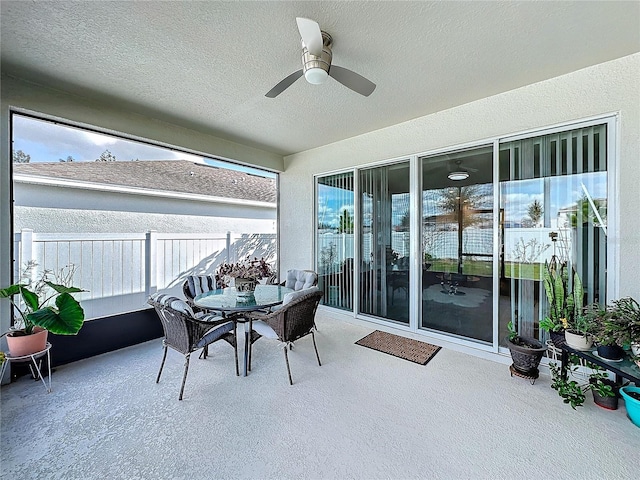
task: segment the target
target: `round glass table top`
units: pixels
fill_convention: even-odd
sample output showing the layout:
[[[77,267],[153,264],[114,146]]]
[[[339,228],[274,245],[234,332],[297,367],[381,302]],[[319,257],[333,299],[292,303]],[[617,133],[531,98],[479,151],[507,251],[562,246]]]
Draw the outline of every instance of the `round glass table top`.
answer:
[[[230,311],[248,311],[270,307],[281,304],[286,294],[295,290],[279,285],[257,285],[254,294],[249,296],[239,295],[235,288],[231,287],[206,292],[195,297],[193,302],[197,305],[206,309]]]

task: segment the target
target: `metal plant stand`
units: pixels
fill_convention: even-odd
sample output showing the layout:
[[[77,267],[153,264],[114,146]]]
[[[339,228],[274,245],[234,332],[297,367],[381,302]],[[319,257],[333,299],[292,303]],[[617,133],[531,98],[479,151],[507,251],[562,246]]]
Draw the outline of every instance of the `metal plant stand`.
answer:
[[[29,362],[29,366],[32,376],[36,379],[40,379],[45,387],[47,393],[51,393],[51,371],[50,352],[51,344],[47,342],[45,349],[28,355],[18,356],[11,356],[6,353],[5,361],[2,365],[2,368],[0,372],[0,379],[3,378],[8,364],[11,363],[20,363]],[[42,363],[42,358],[46,355],[47,359],[48,375],[48,381],[45,381],[41,371]]]

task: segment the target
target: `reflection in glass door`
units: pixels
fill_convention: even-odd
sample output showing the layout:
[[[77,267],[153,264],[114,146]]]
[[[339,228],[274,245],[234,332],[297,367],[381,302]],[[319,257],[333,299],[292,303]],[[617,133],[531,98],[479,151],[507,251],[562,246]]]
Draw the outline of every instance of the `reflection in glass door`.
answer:
[[[359,312],[409,324],[409,301],[410,297],[409,284],[410,218],[410,200],[409,161],[387,166],[361,170],[359,177],[360,202],[360,242],[361,262],[359,287],[360,293]]]
[[[448,154],[421,158],[422,168],[422,316],[421,327],[488,343],[493,342],[493,279],[493,212],[492,147],[488,146]]]
[[[574,274],[578,275],[583,285],[585,305],[592,303],[606,304],[607,232],[608,181],[607,170],[607,124],[589,127],[502,143],[500,147],[500,242],[502,254],[500,264],[499,336],[502,343],[507,333],[507,323],[512,320],[521,335],[545,340],[544,333],[539,327],[539,323],[548,313],[549,307],[542,281],[546,262],[556,262],[566,268],[569,286],[572,290]]]

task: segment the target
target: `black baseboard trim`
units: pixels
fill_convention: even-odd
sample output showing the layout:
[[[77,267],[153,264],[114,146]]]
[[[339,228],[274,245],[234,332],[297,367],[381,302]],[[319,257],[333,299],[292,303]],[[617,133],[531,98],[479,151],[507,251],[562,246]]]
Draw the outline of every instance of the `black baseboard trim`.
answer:
[[[159,338],[164,336],[161,323],[154,309],[148,309],[107,317],[87,320],[77,335],[70,336],[49,334],[48,340],[51,344],[51,363],[53,367],[98,355]]]

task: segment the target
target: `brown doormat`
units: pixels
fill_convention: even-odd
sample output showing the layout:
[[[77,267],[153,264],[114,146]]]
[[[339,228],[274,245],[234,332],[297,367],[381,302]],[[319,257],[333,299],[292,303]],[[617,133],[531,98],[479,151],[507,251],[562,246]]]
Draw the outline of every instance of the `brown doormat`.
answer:
[[[355,344],[369,348],[420,364],[425,365],[430,361],[441,348],[441,347],[424,342],[376,330],[370,334],[355,342]]]

